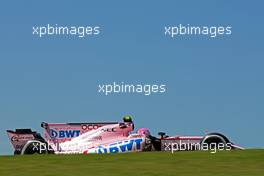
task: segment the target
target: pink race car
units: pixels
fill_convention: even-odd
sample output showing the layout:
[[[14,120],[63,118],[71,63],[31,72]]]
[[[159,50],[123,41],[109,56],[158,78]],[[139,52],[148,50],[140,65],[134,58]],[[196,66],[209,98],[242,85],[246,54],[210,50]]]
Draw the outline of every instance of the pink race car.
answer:
[[[243,148],[233,144],[224,135],[217,133],[210,133],[204,136],[174,136],[170,137],[161,132],[159,133],[160,137],[158,138],[151,135],[148,129],[144,128],[138,129],[136,133],[131,133],[134,129],[134,124],[130,116],[125,116],[121,122],[71,123],[42,123],[41,125],[44,129],[44,139],[40,134],[29,129],[16,129],[15,131],[7,130],[8,135],[14,149],[14,154],[32,154],[36,153],[40,154],[44,153],[63,154],[78,154],[101,153],[120,153],[129,152],[152,151],[172,151],[170,152],[185,150],[208,150],[213,151],[220,150],[243,149]]]

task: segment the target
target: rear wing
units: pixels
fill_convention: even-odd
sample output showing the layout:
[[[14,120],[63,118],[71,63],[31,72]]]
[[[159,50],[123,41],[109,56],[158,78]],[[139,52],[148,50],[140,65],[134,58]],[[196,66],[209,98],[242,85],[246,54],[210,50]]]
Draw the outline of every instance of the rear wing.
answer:
[[[41,136],[40,134],[35,131],[33,131],[30,129],[16,129],[15,131],[9,130],[7,130],[7,133],[10,141],[12,145],[14,150],[14,154],[20,154],[25,144],[30,140],[36,140],[44,142],[45,141]]]

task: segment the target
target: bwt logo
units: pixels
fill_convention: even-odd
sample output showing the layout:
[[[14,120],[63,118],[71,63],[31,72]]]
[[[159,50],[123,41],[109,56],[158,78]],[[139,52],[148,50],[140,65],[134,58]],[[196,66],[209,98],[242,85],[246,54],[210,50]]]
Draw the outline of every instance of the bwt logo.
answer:
[[[51,129],[50,128],[49,133],[50,137],[53,138],[69,138],[78,137],[80,134],[80,130],[60,130],[58,131]]]
[[[142,144],[143,140],[142,138],[137,138],[139,139],[132,139],[128,141],[123,141],[118,143],[114,143],[107,146],[98,146],[97,149],[97,153],[118,153],[134,151],[140,151],[141,149]]]

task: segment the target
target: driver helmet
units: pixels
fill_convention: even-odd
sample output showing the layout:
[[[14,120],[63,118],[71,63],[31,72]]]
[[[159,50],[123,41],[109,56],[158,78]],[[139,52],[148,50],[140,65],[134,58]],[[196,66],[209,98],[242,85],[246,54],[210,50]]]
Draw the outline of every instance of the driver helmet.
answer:
[[[126,122],[132,122],[132,117],[129,115],[127,115],[123,117],[123,121]]]

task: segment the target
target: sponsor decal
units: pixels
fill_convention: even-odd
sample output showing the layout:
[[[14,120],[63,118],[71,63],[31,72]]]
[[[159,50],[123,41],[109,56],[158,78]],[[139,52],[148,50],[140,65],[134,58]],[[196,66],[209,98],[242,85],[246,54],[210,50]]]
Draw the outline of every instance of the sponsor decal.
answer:
[[[81,126],[82,130],[93,130],[98,128],[98,125],[94,124],[93,126],[93,124],[87,125],[85,124]]]
[[[53,129],[50,129],[49,132],[50,137],[53,138],[62,138],[60,139],[65,138],[69,138],[78,137],[80,134],[80,130],[59,130],[57,131]]]
[[[18,137],[17,136],[13,136],[11,139],[11,141],[18,141]]]
[[[29,140],[34,139],[34,137],[30,135],[31,136],[27,136],[21,135],[23,136],[12,136],[11,139],[12,142],[17,142],[25,140]]]
[[[102,136],[94,136],[96,137],[92,137],[92,138],[87,140],[87,142],[101,141],[102,140]]]
[[[87,125],[82,125],[82,130],[87,130]]]
[[[116,132],[116,128],[105,128],[101,129],[101,131],[106,132]]]
[[[98,146],[96,149],[97,153],[120,153],[134,151],[140,151],[142,147],[143,138],[139,138],[138,139],[134,139],[123,141],[116,143],[111,144],[106,146]]]

